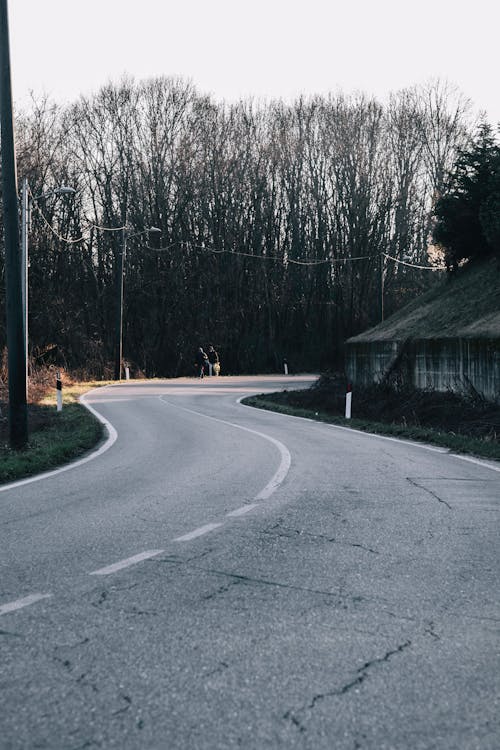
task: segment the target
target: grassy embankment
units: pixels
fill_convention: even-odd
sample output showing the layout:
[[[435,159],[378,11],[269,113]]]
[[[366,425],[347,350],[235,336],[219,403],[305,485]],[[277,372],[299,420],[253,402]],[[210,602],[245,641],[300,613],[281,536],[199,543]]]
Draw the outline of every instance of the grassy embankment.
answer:
[[[38,392],[36,401],[28,403],[29,444],[24,450],[16,451],[11,450],[8,443],[7,407],[2,403],[0,422],[0,484],[31,476],[60,466],[83,455],[97,446],[103,437],[103,428],[100,422],[84,407],[78,401],[79,396],[96,386],[107,384],[99,381],[98,383],[64,383],[63,392],[63,408],[61,412],[56,411],[56,388],[44,388],[42,393]]]

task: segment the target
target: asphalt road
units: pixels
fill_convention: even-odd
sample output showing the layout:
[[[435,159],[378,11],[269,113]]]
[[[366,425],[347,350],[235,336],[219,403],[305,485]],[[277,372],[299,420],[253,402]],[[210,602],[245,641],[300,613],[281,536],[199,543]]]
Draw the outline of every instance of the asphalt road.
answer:
[[[298,748],[348,750],[498,750],[500,746],[500,464],[452,455],[445,451],[252,409],[237,402],[246,393],[307,385],[311,378],[220,378],[123,384],[91,392],[87,402],[112,424],[110,440],[96,457],[38,481],[0,489],[0,747],[65,749],[106,748],[162,750]]]

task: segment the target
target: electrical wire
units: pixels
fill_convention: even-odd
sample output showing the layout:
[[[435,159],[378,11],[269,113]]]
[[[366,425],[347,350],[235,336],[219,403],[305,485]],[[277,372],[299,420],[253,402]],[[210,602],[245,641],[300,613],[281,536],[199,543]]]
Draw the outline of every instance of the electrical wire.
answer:
[[[285,262],[282,257],[274,255],[258,255],[239,251],[219,249],[214,247],[208,247],[200,245],[194,245],[190,243],[186,243],[190,248],[203,250],[215,254],[224,254],[248,257],[260,260],[271,260]],[[317,260],[307,261],[296,259],[287,258],[285,263],[307,266],[312,266],[324,264],[341,263],[368,259],[374,256],[359,256],[350,258],[329,258]]]
[[[69,244],[76,244],[83,241],[87,238],[87,235],[83,234],[78,238],[72,239],[63,236],[58,233],[46,218],[43,214],[39,206],[35,203],[35,207],[43,221],[49,230],[62,242]]]
[[[440,265],[442,266],[426,266],[415,264],[405,261],[396,258],[385,253],[381,253],[381,255],[390,260],[399,264],[418,269],[423,270],[429,270],[433,271],[442,270],[446,270],[446,266]]]
[[[147,250],[159,253],[168,251],[177,244],[184,244],[192,249],[201,250],[215,254],[225,254],[264,260],[285,261],[282,257],[274,255],[259,255],[238,251],[221,249],[188,243],[175,242],[163,247],[155,248],[148,246],[143,247]],[[287,258],[286,263],[304,266],[313,266],[325,264],[333,264],[366,260],[377,256],[362,256],[339,258],[329,258],[309,261]],[[69,244],[76,244],[85,240],[89,234],[82,234],[79,238],[71,239],[60,235],[47,220],[37,203],[33,199],[33,204],[47,227],[59,241]],[[381,256],[398,264],[417,269],[435,271],[446,270],[446,266],[425,266],[404,261],[382,251]],[[105,227],[89,223],[86,233],[93,229],[106,232],[114,232],[123,231],[127,227]]]

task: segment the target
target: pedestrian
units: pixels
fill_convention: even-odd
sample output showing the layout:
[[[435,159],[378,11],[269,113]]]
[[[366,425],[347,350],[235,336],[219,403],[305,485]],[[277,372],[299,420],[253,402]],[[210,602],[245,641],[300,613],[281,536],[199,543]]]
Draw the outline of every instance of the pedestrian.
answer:
[[[195,358],[195,365],[197,373],[199,378],[203,378],[207,370],[208,372],[208,364],[209,362],[207,354],[206,354],[201,346],[196,353]]]
[[[218,375],[220,371],[220,364],[218,352],[214,348],[212,344],[210,344],[208,350],[208,362],[209,374],[210,376],[214,375]]]

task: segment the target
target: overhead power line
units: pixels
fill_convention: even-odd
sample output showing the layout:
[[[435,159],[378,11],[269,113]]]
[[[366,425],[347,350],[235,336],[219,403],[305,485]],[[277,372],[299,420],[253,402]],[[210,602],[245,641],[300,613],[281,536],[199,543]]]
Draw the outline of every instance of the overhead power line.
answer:
[[[433,271],[440,270],[446,270],[446,266],[441,265],[439,266],[426,266],[415,264],[405,261],[398,259],[385,253],[382,253],[383,256],[388,259],[399,264],[418,269],[423,270],[429,270]]]
[[[337,264],[372,259],[378,257],[377,255],[368,255],[351,257],[331,258],[312,260],[305,260],[290,258],[285,258],[281,256],[268,254],[262,255],[240,251],[222,249],[212,246],[198,245],[181,241],[177,241],[163,247],[156,248],[145,245],[145,249],[155,253],[167,252],[177,245],[184,245],[191,249],[217,254],[224,254],[251,258],[264,261],[275,261],[304,266],[314,266],[328,264]],[[59,241],[69,244],[76,244],[88,238],[91,229],[106,232],[115,232],[122,231],[126,227],[106,227],[91,223],[80,237],[74,239],[65,237],[59,234],[45,217],[39,206],[34,203],[36,209],[47,227]],[[446,270],[446,266],[424,266],[399,259],[383,252],[379,255],[398,264],[420,270],[426,270],[435,271]]]

